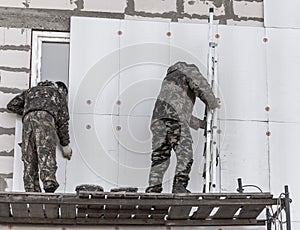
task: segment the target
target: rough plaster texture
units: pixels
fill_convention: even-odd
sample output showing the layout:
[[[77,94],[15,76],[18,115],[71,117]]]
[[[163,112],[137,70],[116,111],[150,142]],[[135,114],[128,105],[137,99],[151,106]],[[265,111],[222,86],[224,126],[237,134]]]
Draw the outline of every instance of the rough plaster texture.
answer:
[[[21,45],[26,46],[30,46],[31,44],[31,31],[30,29],[26,29],[20,28],[22,29],[16,28],[0,28],[0,45],[8,45],[13,46],[11,45],[19,46]],[[30,50],[29,48],[31,47],[27,47],[28,52]],[[1,46],[0,48],[1,50]]]
[[[24,3],[25,3],[25,1],[23,2],[22,0],[0,0],[0,6],[5,7],[25,7]]]
[[[227,20],[227,25],[231,25],[242,26],[249,26],[249,23],[246,21],[242,20],[238,21],[234,20]],[[261,27],[262,23],[258,21],[254,22],[252,22],[251,25],[253,27]]]
[[[5,87],[1,87],[3,88],[0,88],[0,108],[6,108],[6,106],[9,100],[11,100],[14,96],[15,95],[11,93],[15,92],[16,94],[17,90],[17,89],[14,88],[10,89]],[[19,92],[21,92],[20,90]]]
[[[123,19],[130,20],[140,20],[142,21],[146,19],[142,16],[139,16],[125,15],[125,18]],[[147,21],[163,22],[170,22],[170,19],[168,18],[147,18]],[[180,21],[179,19],[178,23]]]
[[[0,87],[11,88],[16,88],[21,90],[23,89],[27,89],[29,86],[29,73],[21,72],[16,72],[0,71]]]
[[[84,0],[83,2],[82,0],[83,6],[84,7],[79,9],[83,9],[86,11],[92,11],[105,12],[109,12],[124,13],[127,4],[126,0],[115,0],[111,1],[103,0]]]
[[[76,7],[76,3],[75,5],[74,1],[66,0],[57,0],[45,1],[35,0],[31,0],[29,1],[28,2],[28,8],[40,8],[55,9],[72,10],[74,10]]]
[[[12,172],[13,170],[13,157],[9,156],[0,156],[0,163],[1,173],[7,174]]]
[[[30,52],[28,51],[17,51],[17,52],[14,50],[1,50],[1,46],[0,49],[0,62],[2,66],[15,67],[26,67],[30,66]]]
[[[215,10],[215,20],[222,24],[226,24],[232,20],[240,24],[259,26],[263,26],[263,0],[151,0],[115,0],[111,1],[101,0],[56,0],[52,1],[48,0],[43,1],[37,0],[18,1],[14,0],[8,4],[4,1],[0,0],[0,7],[16,7],[29,9],[38,9],[38,11],[19,11],[14,13],[21,15],[16,17],[9,9],[3,8],[0,11],[3,16],[7,14],[8,20],[0,20],[0,26],[28,28],[35,28],[39,29],[43,28],[48,29],[52,25],[46,25],[47,22],[54,25],[51,27],[58,27],[51,29],[64,30],[69,30],[69,17],[76,15],[80,12],[82,16],[100,17],[109,18],[125,18],[129,16],[139,19],[147,20],[153,18],[159,19],[166,18],[172,21],[178,21],[181,19],[191,19],[202,23],[202,20],[208,18],[208,9],[212,6]],[[97,14],[88,14],[92,11]],[[18,20],[21,17],[23,21]]]
[[[199,15],[198,17],[201,15],[207,15],[207,12],[209,12],[209,8],[214,7],[215,9],[215,15],[219,17],[225,15],[225,11],[224,4],[217,4],[218,7],[217,7],[212,3],[214,2],[201,1],[197,1],[193,0],[195,1],[185,1],[184,4],[184,11],[186,12],[186,16],[189,15]]]
[[[238,2],[240,1],[234,1],[233,4],[234,11],[235,13],[238,17],[247,19],[254,18],[260,18],[263,13],[263,5],[259,2],[248,2],[244,1]]]
[[[0,137],[0,141],[1,145],[0,148],[0,152],[6,152],[8,153],[12,151],[10,150],[14,150],[13,149],[15,138],[13,134],[3,134],[3,129],[4,129],[3,127],[1,131],[0,129],[1,134]],[[1,173],[3,172],[4,168],[0,167],[1,169]],[[12,164],[8,166],[11,168],[12,168]],[[10,173],[14,172],[12,171],[8,172]],[[11,163],[13,163],[12,161]],[[6,171],[5,173],[7,173]]]
[[[11,114],[7,113],[1,113],[0,111],[0,128],[1,126],[0,130],[1,128],[8,129],[14,127],[16,122],[15,120],[15,116],[11,116]]]
[[[135,11],[141,12],[158,13],[172,12],[170,11],[176,12],[177,10],[176,5],[176,1],[172,0],[163,0],[165,1],[159,0],[151,0],[153,1],[145,0],[136,0],[134,1]]]

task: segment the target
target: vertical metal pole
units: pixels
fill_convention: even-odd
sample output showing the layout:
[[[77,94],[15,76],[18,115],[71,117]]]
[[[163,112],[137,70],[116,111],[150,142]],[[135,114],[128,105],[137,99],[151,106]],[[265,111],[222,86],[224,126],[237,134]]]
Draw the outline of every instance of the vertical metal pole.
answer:
[[[205,191],[206,193],[210,192],[211,174],[211,153],[212,133],[211,127],[212,125],[212,111],[207,110],[207,115],[206,120],[207,118],[206,138],[206,161],[205,168],[206,166],[205,173]],[[212,59],[212,48],[210,44],[212,40],[213,33],[212,29],[213,23],[213,8],[210,8],[209,15],[209,42],[208,63],[208,82],[211,83],[212,79],[213,72]]]
[[[211,167],[212,175],[212,179],[211,188],[212,192],[216,192],[217,174],[217,146],[217,137],[218,139],[217,132],[217,127],[218,109],[213,110],[212,119],[212,148],[212,163]],[[218,98],[218,70],[217,49],[217,42],[216,44],[214,37],[210,45],[212,46],[213,53],[212,60],[213,73],[212,75],[211,86],[214,93],[217,98]]]
[[[238,180],[238,187],[237,191],[240,193],[243,193],[244,190],[242,184],[242,179],[240,178],[236,179]]]
[[[290,199],[289,194],[288,187],[289,186],[285,185],[285,200],[284,198],[285,205],[286,221],[286,230],[291,230],[291,225],[290,210]]]
[[[272,226],[272,221],[271,217],[272,219],[269,208],[266,209],[267,224],[267,230],[271,230]]]

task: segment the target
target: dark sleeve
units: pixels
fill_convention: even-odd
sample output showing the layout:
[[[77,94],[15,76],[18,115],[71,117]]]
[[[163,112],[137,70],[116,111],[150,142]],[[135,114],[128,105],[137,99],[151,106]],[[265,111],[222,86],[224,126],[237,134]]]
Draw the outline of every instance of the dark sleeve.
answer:
[[[67,103],[66,98],[62,97],[61,98],[59,106],[59,110],[57,119],[56,124],[57,129],[57,133],[61,145],[64,146],[68,145],[70,143],[69,128],[69,114],[68,107]]]
[[[214,109],[218,106],[218,102],[211,88],[211,87],[204,76],[199,72],[198,68],[194,65],[182,65],[184,66],[180,66],[179,70],[187,77],[187,81],[189,86],[196,96],[200,98],[209,108],[210,109]]]
[[[192,115],[190,121],[189,125],[192,129],[196,130],[200,128],[203,129],[205,129],[206,123],[205,121],[198,118]]]
[[[7,105],[7,109],[12,112],[17,113],[19,115],[23,115],[25,102],[25,90],[24,92],[14,97]]]

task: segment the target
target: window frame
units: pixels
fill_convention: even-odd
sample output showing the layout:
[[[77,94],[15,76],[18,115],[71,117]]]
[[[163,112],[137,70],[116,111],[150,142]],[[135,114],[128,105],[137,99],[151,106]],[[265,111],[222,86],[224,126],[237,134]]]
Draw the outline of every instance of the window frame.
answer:
[[[68,32],[45,31],[32,31],[32,37],[31,58],[31,72],[30,83],[30,87],[36,85],[40,80],[41,82],[41,74],[42,54],[42,46],[43,42],[64,43],[70,43],[70,33]]]

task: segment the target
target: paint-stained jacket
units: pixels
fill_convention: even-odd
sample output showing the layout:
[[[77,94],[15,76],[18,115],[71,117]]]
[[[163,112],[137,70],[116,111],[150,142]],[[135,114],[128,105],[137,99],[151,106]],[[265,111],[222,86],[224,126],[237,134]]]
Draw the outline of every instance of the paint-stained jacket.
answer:
[[[218,101],[214,95],[212,91],[210,86],[207,81],[199,71],[199,69],[193,64],[188,64],[184,62],[177,62],[177,63],[168,68],[167,75],[162,82],[161,89],[159,94],[153,111],[152,122],[156,120],[165,118],[177,120],[188,124],[191,122],[193,107],[197,96],[208,106],[209,109],[215,109],[218,105]]]
[[[52,115],[55,121],[57,132],[61,145],[64,146],[68,145],[70,141],[69,132],[69,114],[68,110],[67,99],[65,93],[59,89],[57,85],[53,82],[48,81],[44,81],[39,83],[35,86],[23,92],[12,99],[7,105],[7,109],[24,117],[31,111],[45,111]]]

